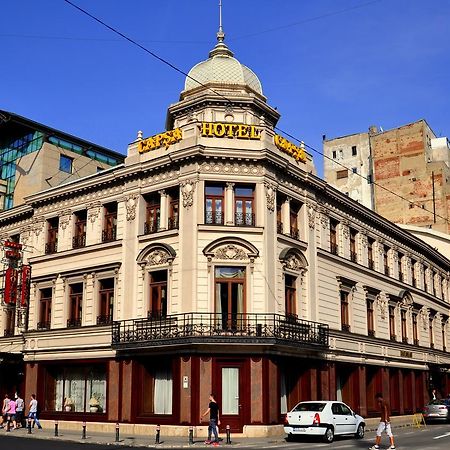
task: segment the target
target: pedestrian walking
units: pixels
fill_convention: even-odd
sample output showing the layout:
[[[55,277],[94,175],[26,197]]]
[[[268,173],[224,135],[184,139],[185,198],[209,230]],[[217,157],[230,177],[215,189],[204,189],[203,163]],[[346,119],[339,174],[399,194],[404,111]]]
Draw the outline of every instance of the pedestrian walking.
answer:
[[[15,402],[16,404],[16,416],[17,428],[21,428],[23,425],[23,416],[25,405],[24,401],[21,397],[19,393],[17,393]]]
[[[38,419],[37,414],[38,402],[36,399],[36,395],[32,393],[30,400],[29,407],[29,411],[28,418],[32,420],[33,420],[33,429],[35,424],[37,425],[38,429],[42,429],[42,427]]]
[[[7,421],[8,423],[6,432],[7,431],[11,431],[11,422],[13,425],[13,430],[17,428],[16,417],[16,404],[14,400],[10,400],[8,404],[8,408],[6,412],[7,414]]]
[[[201,415],[200,422],[202,422],[203,417],[209,413],[210,416],[208,428],[208,437],[204,444],[211,444],[214,446],[219,446],[218,429],[218,425],[220,425],[219,412],[219,406],[215,399],[215,395],[211,393],[209,397],[209,402],[208,409]],[[211,441],[212,434],[214,434],[214,441]]]
[[[384,430],[389,438],[390,442],[390,449],[396,449],[390,423],[390,408],[388,402],[385,401],[381,393],[377,393],[375,397],[376,402],[381,414],[380,422],[376,432],[376,439],[375,444],[368,450],[376,450],[380,449],[381,437]]]
[[[7,421],[7,412],[9,408],[9,400],[10,402],[9,395],[7,394],[5,394],[2,405],[2,421],[0,425],[0,428],[3,428],[5,425]]]

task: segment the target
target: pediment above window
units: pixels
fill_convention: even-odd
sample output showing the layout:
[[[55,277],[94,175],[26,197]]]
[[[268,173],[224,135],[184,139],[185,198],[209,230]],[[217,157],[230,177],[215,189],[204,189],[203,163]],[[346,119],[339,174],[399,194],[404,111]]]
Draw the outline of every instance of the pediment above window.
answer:
[[[252,243],[240,238],[220,238],[207,245],[203,251],[204,255],[208,258],[209,261],[213,260],[232,261],[248,261],[253,262],[255,258],[260,254],[258,250]]]

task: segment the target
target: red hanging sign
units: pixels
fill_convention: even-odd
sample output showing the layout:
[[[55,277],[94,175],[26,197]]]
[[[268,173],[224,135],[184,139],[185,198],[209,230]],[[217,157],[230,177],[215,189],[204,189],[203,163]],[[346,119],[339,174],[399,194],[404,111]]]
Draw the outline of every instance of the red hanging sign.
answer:
[[[7,304],[16,304],[17,294],[18,272],[16,268],[8,267],[5,273],[5,279],[4,302]]]
[[[27,306],[29,302],[30,293],[31,273],[31,266],[29,265],[23,265],[22,267],[21,280],[21,284],[20,305],[23,307]]]

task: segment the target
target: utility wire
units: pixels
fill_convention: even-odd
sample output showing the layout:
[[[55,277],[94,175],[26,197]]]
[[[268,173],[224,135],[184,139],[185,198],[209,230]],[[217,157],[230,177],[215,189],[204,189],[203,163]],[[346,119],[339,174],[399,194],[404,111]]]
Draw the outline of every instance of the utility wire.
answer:
[[[65,2],[116,34],[120,36],[132,44],[138,47],[145,52],[149,54],[162,63],[168,66],[177,72],[190,79],[224,99],[229,103],[232,101],[221,93],[199,81],[161,56],[143,46],[133,39],[98,18],[69,0],[64,0]],[[401,199],[411,205],[419,207],[423,210],[428,212],[441,219],[446,223],[450,223],[448,219],[433,212],[422,206],[417,205],[408,199],[386,187],[374,181],[359,173],[354,173],[350,168],[326,155],[321,151],[305,143],[300,139],[288,132],[275,125],[274,129],[287,136],[299,143],[305,145],[305,147],[327,159],[333,161],[340,166],[370,183]],[[381,0],[373,0],[373,1],[360,6],[367,5]],[[252,111],[247,111],[256,118],[259,119]],[[349,8],[350,9],[354,9],[357,7]]]

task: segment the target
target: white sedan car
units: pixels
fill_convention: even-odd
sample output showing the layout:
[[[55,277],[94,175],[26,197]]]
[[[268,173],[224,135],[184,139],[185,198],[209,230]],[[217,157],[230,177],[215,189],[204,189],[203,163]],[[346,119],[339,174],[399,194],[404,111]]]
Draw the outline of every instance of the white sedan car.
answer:
[[[288,440],[295,436],[305,435],[308,436],[319,436],[329,443],[333,441],[335,435],[347,435],[354,434],[356,438],[364,438],[365,426],[364,418],[353,412],[345,403],[337,401],[308,401],[298,403],[291,411],[286,414],[284,428]]]

